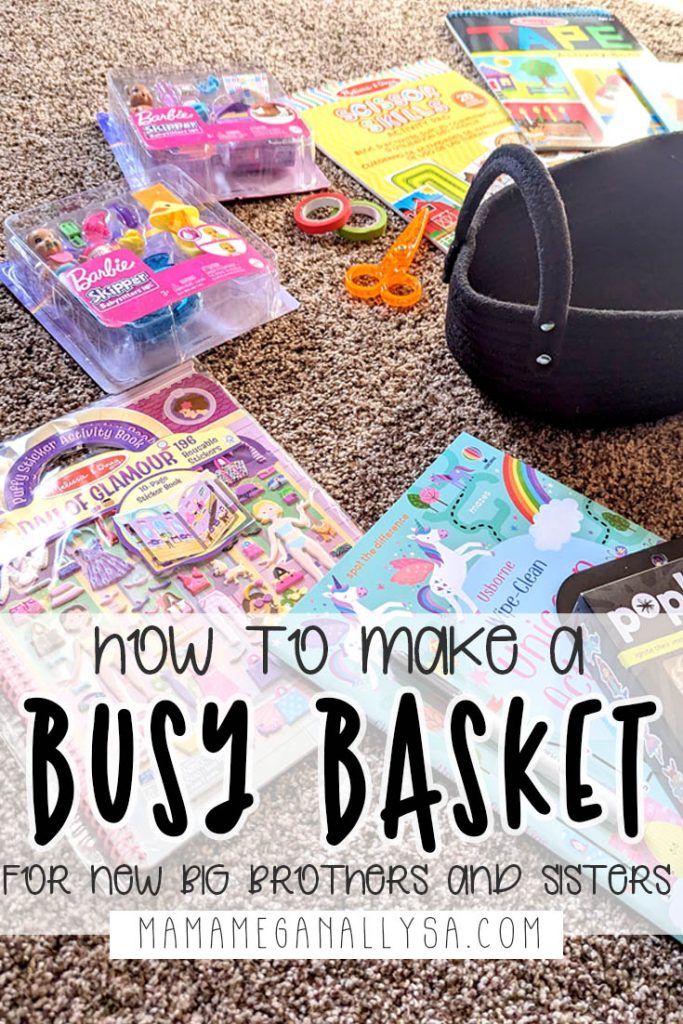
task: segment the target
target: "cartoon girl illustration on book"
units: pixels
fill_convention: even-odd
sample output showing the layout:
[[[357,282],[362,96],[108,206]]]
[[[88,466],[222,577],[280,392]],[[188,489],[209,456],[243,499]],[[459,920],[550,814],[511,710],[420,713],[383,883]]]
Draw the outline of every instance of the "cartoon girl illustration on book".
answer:
[[[290,557],[305,572],[315,580],[323,579],[324,573],[320,566],[329,570],[335,563],[318,541],[306,535],[303,531],[312,527],[311,521],[305,513],[306,501],[301,507],[297,516],[288,517],[277,502],[265,499],[256,503],[253,508],[253,517],[265,527],[270,549],[270,555],[264,564],[270,568],[282,557]]]

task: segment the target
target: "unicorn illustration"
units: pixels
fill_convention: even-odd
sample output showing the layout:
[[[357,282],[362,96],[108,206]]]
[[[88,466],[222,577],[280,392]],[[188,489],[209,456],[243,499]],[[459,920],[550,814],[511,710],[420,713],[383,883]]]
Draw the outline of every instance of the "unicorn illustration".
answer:
[[[373,609],[369,609],[363,604],[363,600],[368,594],[367,588],[342,584],[336,577],[332,576],[332,589],[325,592],[324,596],[332,602],[336,611],[355,616],[360,625],[372,626],[377,618],[391,612],[405,611],[406,607],[402,602],[388,601]]]
[[[461,490],[465,490],[469,483],[471,474],[473,474],[473,470],[462,465],[458,465],[446,473],[442,473],[432,474],[430,478],[432,483],[439,483],[444,482],[449,483]]]
[[[420,589],[417,595],[419,606],[430,612],[439,613],[449,610],[455,612],[458,622],[463,618],[462,605],[470,612],[477,613],[477,606],[463,589],[467,573],[467,563],[474,558],[482,556],[492,556],[493,552],[487,549],[480,542],[468,542],[454,549],[448,547],[442,542],[449,536],[446,529],[424,527],[418,522],[415,529],[408,535],[408,539],[417,543],[426,558],[403,558],[390,562],[397,571],[391,578],[392,582],[413,585],[424,582],[429,576],[429,583]],[[447,604],[449,609],[445,609],[439,600]]]
[[[363,603],[368,594],[367,587],[343,585],[336,577],[332,576],[332,588],[323,594],[333,604],[335,611],[353,617],[355,621],[345,636],[340,648],[333,652],[329,664],[337,678],[354,686],[360,685],[361,677],[352,667],[360,662],[362,653],[361,632],[362,627],[369,629],[379,624],[378,620],[386,616],[382,621],[386,622],[400,613],[406,614],[406,604],[388,600],[372,610]],[[373,691],[378,688],[378,683],[373,672],[369,672],[363,678]]]

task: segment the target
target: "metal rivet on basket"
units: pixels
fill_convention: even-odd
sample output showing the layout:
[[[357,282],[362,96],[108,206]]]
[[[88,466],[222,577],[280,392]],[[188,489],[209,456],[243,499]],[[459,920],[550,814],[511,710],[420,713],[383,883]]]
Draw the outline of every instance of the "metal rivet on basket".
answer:
[[[546,332],[551,332],[556,326],[554,322],[547,322],[540,325],[541,331]]]
[[[552,357],[548,354],[541,354],[537,357],[536,361],[539,365],[546,366],[550,365],[552,362]]]

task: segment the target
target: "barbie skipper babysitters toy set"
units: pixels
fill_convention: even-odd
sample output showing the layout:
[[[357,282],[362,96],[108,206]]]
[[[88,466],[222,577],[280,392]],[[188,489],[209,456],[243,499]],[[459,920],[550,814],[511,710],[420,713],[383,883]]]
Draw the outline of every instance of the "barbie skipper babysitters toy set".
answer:
[[[118,149],[117,156],[129,180],[152,174],[163,164],[171,163],[185,172],[211,194],[223,200],[285,194],[321,187],[328,182],[316,166],[314,141],[310,129],[287,102],[284,91],[270,74],[262,70],[240,71],[232,69],[127,69],[108,74],[109,113],[99,119],[108,140]]]
[[[106,392],[118,393],[297,307],[297,303],[280,285],[275,253],[219,204],[223,199],[285,194],[325,186],[328,182],[316,165],[312,131],[284,101],[278,84],[266,71],[190,70],[122,70],[109,74],[110,111],[99,120],[128,182],[110,183],[12,215],[4,222],[8,261],[0,266],[0,279]]]
[[[5,223],[9,262],[5,267],[5,278],[19,298],[106,391],[119,392],[297,306],[280,286],[275,253],[182,172],[167,166],[154,174],[153,182],[130,190],[118,181],[11,216]]]

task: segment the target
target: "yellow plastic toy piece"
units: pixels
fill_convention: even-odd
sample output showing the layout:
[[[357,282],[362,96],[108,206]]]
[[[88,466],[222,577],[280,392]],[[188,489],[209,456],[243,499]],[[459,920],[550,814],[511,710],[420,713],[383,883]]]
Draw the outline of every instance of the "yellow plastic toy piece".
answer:
[[[128,229],[121,235],[117,241],[119,246],[127,249],[131,251],[140,257],[144,251],[145,245],[145,240],[141,232],[135,229]]]
[[[387,305],[397,308],[409,308],[416,304],[422,296],[422,287],[418,278],[408,272],[423,238],[429,216],[429,210],[426,206],[412,220],[388,250],[381,263],[377,264],[363,263],[352,265],[345,273],[345,288],[353,296],[367,301],[374,298],[379,298]]]
[[[153,205],[149,214],[149,223],[157,231],[167,231],[173,234],[176,243],[183,253],[189,256],[199,255],[200,251],[193,243],[179,237],[178,232],[183,228],[197,228],[201,223],[199,212],[196,207],[189,205],[164,201],[157,201]]]

